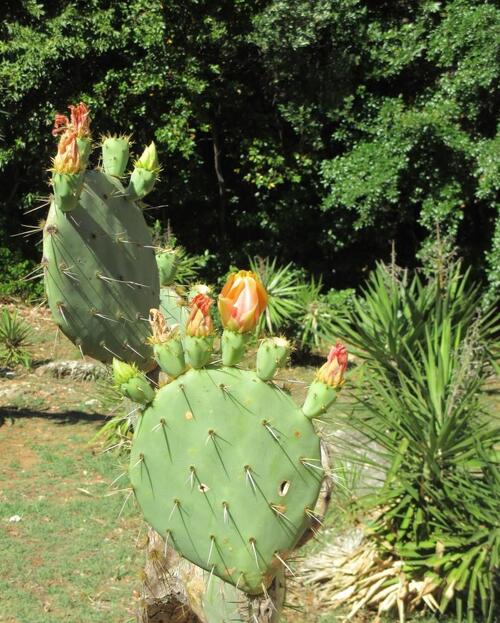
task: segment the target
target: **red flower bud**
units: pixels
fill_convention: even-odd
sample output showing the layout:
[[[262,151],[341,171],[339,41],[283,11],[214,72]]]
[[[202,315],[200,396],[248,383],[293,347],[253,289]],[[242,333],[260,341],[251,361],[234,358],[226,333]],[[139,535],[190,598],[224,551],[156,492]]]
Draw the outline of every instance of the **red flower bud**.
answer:
[[[205,337],[211,335],[213,331],[212,320],[210,314],[210,308],[213,303],[212,299],[206,295],[202,294],[198,294],[191,300],[190,305],[191,310],[186,325],[186,336]]]

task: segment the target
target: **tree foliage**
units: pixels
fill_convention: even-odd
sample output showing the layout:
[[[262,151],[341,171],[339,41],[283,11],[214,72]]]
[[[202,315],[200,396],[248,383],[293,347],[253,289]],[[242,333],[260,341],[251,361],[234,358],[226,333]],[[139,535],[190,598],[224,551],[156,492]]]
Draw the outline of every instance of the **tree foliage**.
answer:
[[[105,126],[117,132],[133,132],[137,147],[154,138],[159,145],[164,175],[150,203],[163,206],[149,214],[171,224],[179,239],[192,253],[209,248],[223,265],[245,261],[246,255],[278,255],[283,263],[294,261],[337,287],[353,286],[377,258],[387,256],[391,239],[396,241],[400,261],[412,265],[438,221],[443,232],[451,234],[478,271],[488,268],[492,285],[500,283],[500,243],[498,226],[499,138],[496,124],[498,103],[500,11],[493,1],[477,0],[370,2],[366,0],[220,0],[85,0],[5,0],[0,34],[0,172],[2,187],[2,226],[9,234],[18,228],[22,211],[36,206],[37,197],[48,194],[46,170],[55,146],[49,131],[54,112],[83,99],[92,108],[95,139]],[[35,221],[39,212],[28,215]]]

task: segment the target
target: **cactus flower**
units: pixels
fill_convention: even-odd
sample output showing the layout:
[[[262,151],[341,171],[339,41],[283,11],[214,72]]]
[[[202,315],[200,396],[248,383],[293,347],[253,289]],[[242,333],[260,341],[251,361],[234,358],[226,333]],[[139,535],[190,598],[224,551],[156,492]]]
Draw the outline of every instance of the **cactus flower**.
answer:
[[[342,386],[344,382],[344,373],[347,368],[348,362],[348,354],[347,349],[341,342],[337,342],[337,344],[331,348],[326,363],[317,371],[317,379],[322,382],[334,388],[338,388]]]
[[[176,324],[169,327],[168,326],[164,317],[160,310],[154,308],[150,309],[149,321],[152,332],[152,336],[147,341],[152,344],[160,344],[178,336],[178,325]]]
[[[254,329],[260,316],[267,304],[267,294],[262,284],[256,275],[250,271],[240,271],[230,275],[219,296],[218,306],[224,328],[237,333],[244,333]]]
[[[134,162],[134,166],[140,168],[146,169],[147,171],[154,172],[158,172],[160,168],[156,147],[154,142],[151,142],[150,145],[145,148],[140,158]]]
[[[58,150],[53,162],[53,171],[57,173],[70,174],[74,174],[79,173],[82,167],[80,156],[77,143],[77,138],[76,133],[67,131],[62,135],[58,146]]]
[[[212,334],[213,330],[212,320],[209,311],[213,301],[209,296],[199,293],[191,300],[190,305],[191,311],[186,326],[186,335],[198,337],[206,337]]]
[[[66,115],[56,114],[52,134],[56,136],[61,133],[64,133],[68,131],[76,133],[77,138],[90,138],[90,122],[89,111],[86,105],[82,102],[76,106],[72,105],[69,106],[70,112],[70,120]]]

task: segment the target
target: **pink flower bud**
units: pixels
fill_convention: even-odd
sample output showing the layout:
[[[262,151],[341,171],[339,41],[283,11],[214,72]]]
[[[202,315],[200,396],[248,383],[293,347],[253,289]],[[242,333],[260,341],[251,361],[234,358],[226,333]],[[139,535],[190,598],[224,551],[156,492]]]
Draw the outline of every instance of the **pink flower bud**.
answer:
[[[334,388],[341,387],[344,382],[344,373],[347,368],[348,362],[348,353],[346,348],[341,342],[337,342],[331,349],[326,362],[317,372],[317,379],[322,382]]]

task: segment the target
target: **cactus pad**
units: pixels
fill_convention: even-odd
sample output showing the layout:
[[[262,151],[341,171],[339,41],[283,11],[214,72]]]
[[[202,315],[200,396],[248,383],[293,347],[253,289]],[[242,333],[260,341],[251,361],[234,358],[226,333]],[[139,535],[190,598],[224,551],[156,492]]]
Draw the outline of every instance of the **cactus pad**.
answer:
[[[311,422],[279,386],[260,380],[255,372],[230,367],[191,369],[158,390],[152,403],[145,409],[135,432],[131,455],[130,476],[136,497],[148,522],[184,556],[196,564],[250,594],[259,594],[265,591],[310,522],[321,484],[320,444]]]
[[[84,353],[107,363],[114,357],[134,362],[147,369],[153,350],[145,343],[150,331],[147,321],[150,308],[159,307],[159,278],[151,237],[139,207],[124,196],[124,188],[117,179],[97,170],[85,172],[84,185],[77,206],[66,215],[52,203],[44,230],[43,248],[46,292],[53,317],[63,332],[73,341],[79,345]]]

